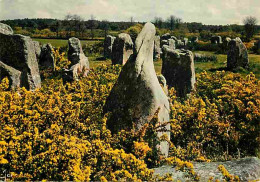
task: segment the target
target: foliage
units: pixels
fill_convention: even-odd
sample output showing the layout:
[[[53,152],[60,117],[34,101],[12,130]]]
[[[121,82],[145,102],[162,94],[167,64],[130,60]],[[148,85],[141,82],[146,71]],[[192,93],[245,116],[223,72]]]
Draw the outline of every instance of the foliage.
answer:
[[[228,181],[238,181],[239,182],[240,180],[238,176],[236,176],[229,174],[229,173],[224,166],[225,165],[219,165],[218,168],[220,172],[221,172],[224,177],[225,180]]]
[[[246,17],[243,21],[244,25],[244,29],[247,42],[248,41],[250,41],[253,37],[256,32],[256,29],[257,21],[256,17],[250,16]]]
[[[133,41],[135,41],[138,35],[141,31],[143,27],[143,25],[141,24],[134,24],[136,25],[132,26],[125,31],[125,32],[129,34]]]
[[[197,90],[189,96],[186,100],[182,101],[176,98],[174,89],[170,93],[172,103],[171,114],[171,124],[172,136],[171,140],[174,144],[172,148],[172,155],[188,160],[205,160],[209,159],[214,160],[221,159],[225,160],[236,157],[251,155],[259,155],[259,148],[260,144],[259,140],[260,102],[260,82],[252,73],[244,78],[239,74],[227,73],[223,71],[210,74],[206,72],[197,75]]]
[[[139,131],[122,131],[112,136],[106,125],[108,115],[103,116],[102,109],[105,101],[118,77],[121,70],[120,66],[108,66],[102,65],[90,71],[86,78],[64,85],[59,77],[52,79],[47,79],[42,83],[42,88],[34,91],[28,91],[23,88],[13,91],[7,91],[9,84],[8,78],[3,79],[0,86],[0,170],[5,169],[12,174],[12,180],[45,180],[116,181],[120,180],[131,181],[139,181],[156,180],[153,176],[153,172],[150,168],[167,162],[188,173],[194,180],[198,180],[198,176],[194,173],[193,166],[189,161],[205,161],[223,159],[248,155],[256,155],[259,149],[260,138],[259,133],[260,109],[260,83],[253,74],[243,77],[241,75],[227,72],[218,72],[210,74],[206,72],[197,75],[197,89],[185,99],[177,98],[173,88],[169,92],[171,107],[171,129],[170,156],[166,159],[159,155],[156,146],[162,138],[156,138],[156,128],[158,121],[157,115]],[[61,68],[66,66],[66,58],[56,50],[55,52],[56,64]],[[170,180],[168,175],[159,179]]]

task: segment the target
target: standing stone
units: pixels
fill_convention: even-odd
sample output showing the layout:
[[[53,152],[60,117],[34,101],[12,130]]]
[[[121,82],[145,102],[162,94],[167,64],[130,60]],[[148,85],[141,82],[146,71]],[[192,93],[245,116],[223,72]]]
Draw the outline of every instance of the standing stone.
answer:
[[[212,36],[211,39],[211,43],[214,44],[222,44],[223,42],[222,41],[222,37],[220,36]]]
[[[50,68],[54,70],[55,68],[55,60],[53,50],[54,50],[51,44],[49,42],[48,44],[44,44],[41,49],[41,52],[39,62],[40,66],[44,67],[45,68]]]
[[[38,64],[35,52],[34,44],[31,38],[26,36],[18,35],[6,34],[0,33],[0,60],[5,64],[21,72],[21,87],[24,87],[30,90],[33,90],[41,87],[41,80],[39,72]]]
[[[112,52],[112,64],[118,64],[123,65],[127,62],[129,58],[133,53],[133,43],[131,38],[129,34],[124,33],[120,33],[116,38],[113,45]]]
[[[154,47],[154,60],[159,60],[160,58],[161,51],[160,44],[160,36],[155,36]]]
[[[9,35],[13,35],[13,31],[11,27],[5,24],[1,23],[0,24],[0,33],[2,34]]]
[[[171,40],[172,39],[176,41],[178,40],[175,36],[171,36]]]
[[[237,37],[236,39],[232,39],[228,44],[227,62],[227,68],[230,70],[234,69],[239,67],[248,68],[249,64],[248,54],[246,46],[243,43],[240,38]]]
[[[157,110],[160,108],[158,115],[159,124],[164,124],[167,126],[161,127],[161,131],[157,131],[159,137],[166,134],[170,140],[170,125],[165,123],[169,122],[169,102],[167,97],[160,85],[156,75],[153,63],[153,54],[155,33],[156,31],[154,25],[150,23],[147,23],[138,36],[135,42],[135,51],[123,68],[118,79],[109,96],[104,107],[104,113],[111,112],[111,116],[107,122],[108,127],[113,134],[121,130],[126,130],[130,131],[134,126],[135,131],[139,131],[145,124],[150,122]],[[168,156],[169,145],[167,141],[162,141],[158,147],[162,154]]]
[[[194,89],[195,81],[195,72],[193,56],[192,52],[187,50],[181,49],[183,50],[173,50],[168,47],[169,46],[164,46],[163,49],[163,54],[162,58],[163,60],[162,69],[162,73],[166,79],[168,84],[169,88],[174,87],[177,93],[177,96],[184,97],[190,92]]]
[[[104,41],[104,57],[107,58],[111,58],[112,54],[112,49],[114,41],[116,37],[110,36],[112,35],[107,35]]]
[[[184,47],[184,42],[180,40],[177,40],[176,44],[176,48],[179,49],[185,48]]]
[[[176,49],[175,40],[171,39],[168,39],[168,45],[170,49]]]
[[[81,44],[79,39],[74,37],[73,37],[68,40],[69,47],[68,54],[68,58],[71,63],[69,71],[72,75],[73,76],[73,80],[77,80],[81,74],[82,77],[86,77],[89,71],[89,63],[88,59],[83,52]]]
[[[9,79],[9,88],[13,89],[18,88],[20,87],[21,81],[21,72],[7,65],[0,61],[0,80],[1,80],[6,77]]]
[[[192,37],[191,42],[193,43],[197,43],[199,40],[200,39],[196,36],[197,37]]]
[[[162,40],[161,43],[161,47],[165,46],[163,45],[168,45],[168,40]]]
[[[183,38],[183,43],[185,47],[188,45],[188,40],[189,42],[188,38]]]

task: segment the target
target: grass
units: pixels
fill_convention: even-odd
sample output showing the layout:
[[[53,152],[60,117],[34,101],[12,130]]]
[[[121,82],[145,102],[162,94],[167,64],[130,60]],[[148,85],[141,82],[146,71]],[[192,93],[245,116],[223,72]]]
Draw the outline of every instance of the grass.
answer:
[[[43,39],[33,38],[34,41],[37,41],[41,43],[41,44],[45,44],[50,43],[52,46],[57,47],[64,47],[68,45],[68,40],[58,39]],[[97,42],[96,40],[82,40],[81,43],[82,47],[85,44],[89,44],[91,45]]]

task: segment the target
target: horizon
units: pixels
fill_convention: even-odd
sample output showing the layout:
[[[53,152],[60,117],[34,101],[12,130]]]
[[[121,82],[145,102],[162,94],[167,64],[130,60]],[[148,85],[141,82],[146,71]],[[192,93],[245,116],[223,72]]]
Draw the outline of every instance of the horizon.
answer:
[[[192,0],[175,0],[174,2],[169,0],[144,0],[140,2],[138,0],[134,0],[130,2],[125,0],[79,0],[75,1],[69,0],[58,0],[54,1],[48,0],[42,2],[39,0],[0,0],[0,20],[29,19],[41,18],[52,19],[57,19],[62,20],[68,14],[76,14],[82,17],[84,20],[88,20],[92,16],[94,16],[96,20],[102,21],[103,20],[107,20],[111,22],[129,22],[132,16],[135,22],[152,22],[155,17],[160,17],[165,20],[170,16],[173,15],[180,18],[185,22],[190,23],[194,22],[201,23],[205,25],[230,25],[235,24],[242,25],[243,19],[249,16],[255,16],[260,22],[260,1],[256,0],[250,0],[245,2],[244,0],[229,0],[228,2],[224,0],[210,0],[205,2],[205,0],[198,0],[195,2]],[[198,6],[191,6],[191,4],[195,4]]]

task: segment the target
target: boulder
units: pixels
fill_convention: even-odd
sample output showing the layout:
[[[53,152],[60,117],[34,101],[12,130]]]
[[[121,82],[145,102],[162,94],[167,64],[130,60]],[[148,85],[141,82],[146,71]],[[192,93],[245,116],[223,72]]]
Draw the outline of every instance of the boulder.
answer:
[[[0,80],[1,80],[6,77],[9,79],[9,88],[12,89],[19,88],[21,83],[21,72],[5,64],[1,61],[0,62]]]
[[[160,36],[155,36],[154,47],[154,60],[159,60],[160,58],[161,51],[160,44]]]
[[[155,71],[153,61],[153,54],[155,34],[156,30],[154,25],[150,23],[146,23],[146,24],[138,36],[135,42],[135,48],[134,53],[123,67],[118,79],[106,101],[103,112],[106,113],[111,111],[111,115],[107,122],[108,127],[113,134],[121,130],[129,130],[133,129],[138,132],[143,126],[151,121],[157,111],[159,110],[158,117],[159,125],[158,138],[164,134],[166,134],[170,140],[170,125],[168,124],[169,118],[169,102],[167,97],[159,83]],[[162,141],[158,147],[162,154],[168,156],[169,145],[167,141]]]
[[[118,64],[123,65],[127,62],[129,58],[133,53],[133,43],[131,38],[129,34],[124,33],[120,33],[116,38],[113,45],[112,52],[112,64]]]
[[[30,90],[33,90],[41,87],[41,80],[39,72],[38,64],[35,52],[35,49],[34,44],[31,38],[27,36],[19,35],[13,35],[9,33],[7,34],[0,33],[0,60],[5,64],[21,72],[21,82],[20,86],[26,88]]]
[[[246,46],[243,43],[240,38],[237,37],[236,39],[232,39],[228,44],[227,62],[227,68],[230,70],[234,69],[239,67],[248,68],[249,64],[248,53]]]
[[[107,35],[104,41],[104,57],[107,58],[111,58],[112,54],[112,49],[114,41],[116,37],[110,36],[112,35]]]
[[[200,177],[199,181],[209,181],[210,178],[212,178],[211,182],[212,181],[216,181],[217,179],[220,181],[225,181],[225,180],[221,171],[217,168],[221,165],[223,165],[231,175],[240,177],[240,181],[259,181],[260,179],[260,159],[259,159],[255,157],[250,157],[248,158],[244,158],[236,160],[229,161],[223,162],[201,162],[203,163],[195,162],[193,164],[195,173]],[[159,175],[163,176],[164,175],[168,174],[172,175],[172,179],[175,181],[193,181],[187,174],[186,172],[182,172],[173,167],[174,166],[165,165],[154,169],[154,176]]]
[[[41,49],[41,52],[39,62],[40,66],[44,67],[45,68],[50,68],[54,70],[55,68],[55,60],[53,50],[54,50],[51,44],[49,42],[48,44],[44,44]]]
[[[81,44],[79,39],[74,37],[73,37],[68,40],[69,47],[68,54],[68,58],[70,62],[71,60],[70,69],[68,70],[64,70],[66,71],[64,72],[69,71],[70,74],[68,75],[72,75],[74,81],[75,80],[76,80],[80,77],[78,76],[86,77],[89,71],[89,63],[88,59],[83,52]],[[65,79],[66,81],[66,78]]]
[[[3,34],[8,35],[12,35],[13,33],[13,32],[12,28],[8,25],[1,23],[0,24],[0,33]]]
[[[162,67],[162,73],[166,79],[168,84],[169,88],[174,87],[177,93],[177,96],[181,97],[185,97],[190,91],[194,89],[195,81],[195,74],[194,61],[193,54],[191,51],[182,49],[182,50],[176,49],[178,50],[173,50],[168,47],[169,46],[164,46],[163,49],[163,53],[162,58],[163,62]]]

